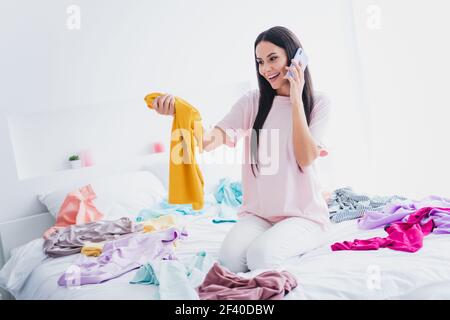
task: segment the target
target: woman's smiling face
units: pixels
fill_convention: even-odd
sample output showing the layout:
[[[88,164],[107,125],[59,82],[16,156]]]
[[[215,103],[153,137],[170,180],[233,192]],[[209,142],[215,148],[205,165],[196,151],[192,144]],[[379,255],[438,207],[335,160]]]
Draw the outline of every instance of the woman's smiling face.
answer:
[[[281,87],[289,84],[288,80],[283,78],[287,71],[285,68],[287,65],[287,56],[285,50],[268,41],[261,41],[256,47],[256,61],[259,67],[258,70],[261,75],[271,84],[272,88],[278,92]]]

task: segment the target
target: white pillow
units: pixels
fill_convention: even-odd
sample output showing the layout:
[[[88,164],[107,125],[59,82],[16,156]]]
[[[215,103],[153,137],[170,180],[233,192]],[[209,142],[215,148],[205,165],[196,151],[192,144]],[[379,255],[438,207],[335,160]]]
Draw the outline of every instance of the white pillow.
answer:
[[[129,173],[110,176],[97,179],[90,183],[97,197],[92,201],[97,209],[104,214],[104,220],[111,220],[123,217],[132,217],[138,214],[140,210],[150,207],[159,202],[165,197],[167,192],[162,183],[154,174],[148,171],[138,171]],[[62,188],[51,192],[39,195],[38,198],[47,208],[50,213],[56,218],[61,206],[65,199],[68,193],[73,191],[77,188]]]

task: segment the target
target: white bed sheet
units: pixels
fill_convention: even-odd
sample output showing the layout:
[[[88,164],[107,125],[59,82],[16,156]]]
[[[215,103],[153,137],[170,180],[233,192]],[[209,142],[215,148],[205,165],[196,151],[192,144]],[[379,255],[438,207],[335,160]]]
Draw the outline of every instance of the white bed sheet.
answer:
[[[298,287],[284,298],[291,300],[302,299],[450,299],[450,235],[430,235],[424,238],[424,247],[414,254],[384,249],[376,251],[346,251],[332,252],[329,245],[337,241],[365,239],[375,236],[386,236],[383,229],[365,231],[358,228],[355,220],[334,225],[327,244],[302,256],[289,259],[280,269],[287,270],[297,276]],[[39,262],[16,295],[16,299],[154,299],[158,287],[151,285],[132,285],[128,282],[134,277],[136,270],[117,278],[97,285],[87,285],[76,288],[66,288],[58,287],[57,280],[70,264],[76,259],[77,255],[47,260]],[[199,251],[204,250],[216,260],[220,245],[227,232],[233,225],[232,223],[214,224],[209,216],[201,217],[185,216],[186,221],[193,220],[188,226],[189,236],[177,246],[176,254],[181,261],[186,261]],[[11,269],[27,266],[31,268],[33,259],[37,262],[39,253],[28,253],[18,257],[13,257],[14,264],[9,264]],[[28,250],[38,250],[42,240],[38,239],[27,244]],[[240,275],[250,277],[266,270],[258,270]]]

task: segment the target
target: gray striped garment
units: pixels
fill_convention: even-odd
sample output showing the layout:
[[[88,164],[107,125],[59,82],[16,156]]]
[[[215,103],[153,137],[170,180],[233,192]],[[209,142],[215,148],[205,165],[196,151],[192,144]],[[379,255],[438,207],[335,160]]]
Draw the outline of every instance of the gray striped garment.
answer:
[[[366,211],[382,211],[387,204],[394,201],[398,201],[409,200],[402,196],[395,195],[389,196],[374,196],[370,197],[367,195],[355,193],[351,187],[345,187],[334,190],[327,202],[331,222],[336,223],[361,218]]]

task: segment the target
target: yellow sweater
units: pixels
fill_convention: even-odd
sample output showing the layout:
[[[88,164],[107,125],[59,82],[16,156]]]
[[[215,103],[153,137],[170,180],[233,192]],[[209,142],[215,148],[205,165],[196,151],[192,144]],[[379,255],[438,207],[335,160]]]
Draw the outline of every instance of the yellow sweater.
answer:
[[[204,180],[195,158],[195,146],[198,145],[200,154],[203,150],[202,146],[203,130],[200,113],[191,105],[187,102],[179,97],[175,97],[175,112],[173,121],[170,148],[169,183],[169,191],[168,202],[174,204],[192,204],[192,209],[197,210],[202,209],[204,204]],[[151,93],[145,97],[145,102],[149,108],[153,108],[153,102],[156,97],[163,95],[162,93]]]

